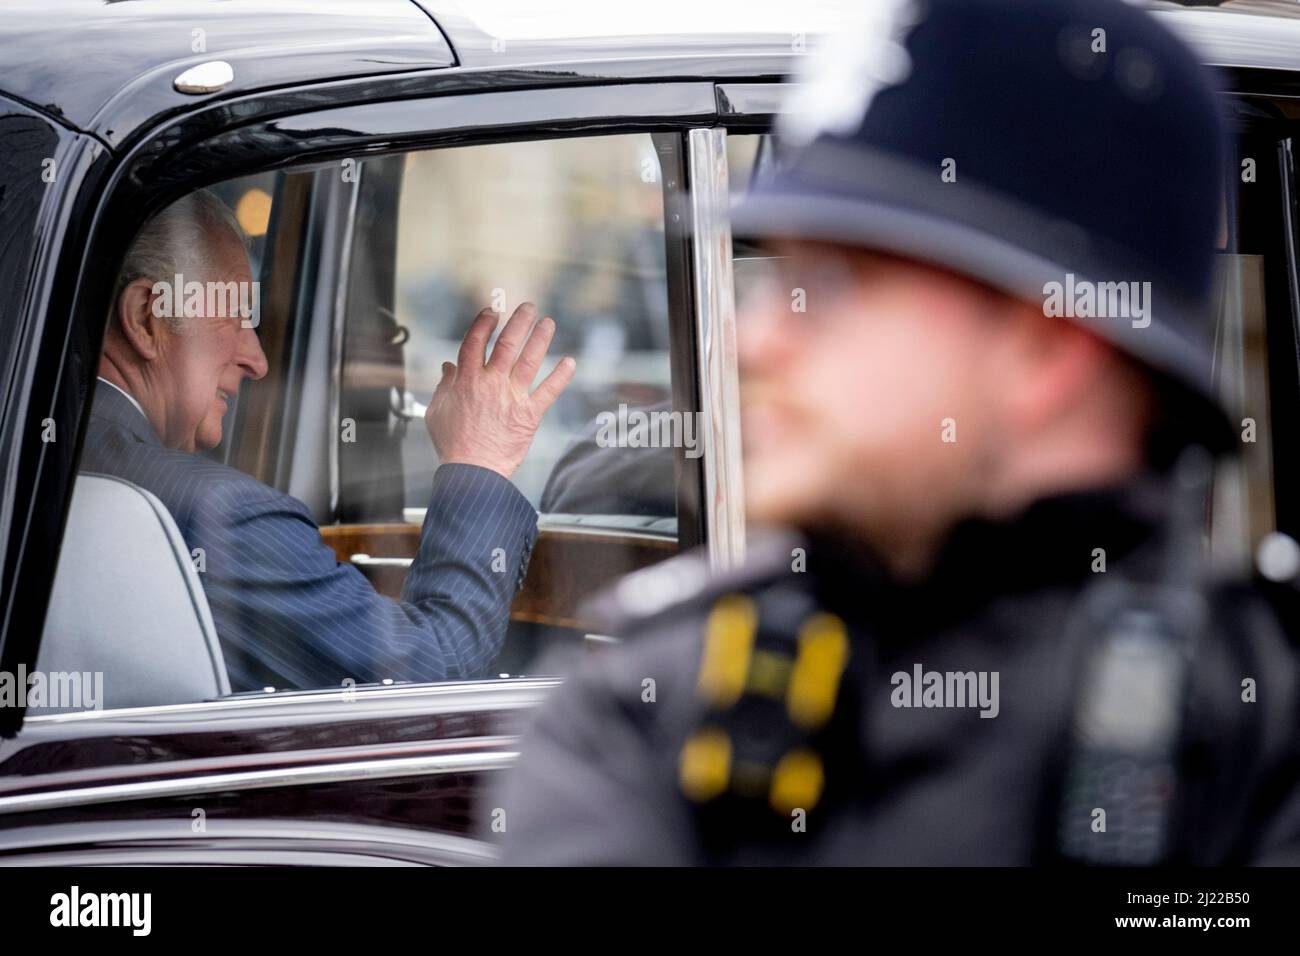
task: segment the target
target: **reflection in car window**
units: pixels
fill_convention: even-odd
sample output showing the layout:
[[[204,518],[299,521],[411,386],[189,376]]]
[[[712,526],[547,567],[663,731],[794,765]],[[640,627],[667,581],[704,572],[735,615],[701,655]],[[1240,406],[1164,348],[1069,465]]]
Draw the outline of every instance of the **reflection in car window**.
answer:
[[[558,322],[552,360],[569,353],[578,359],[578,378],[540,430],[516,481],[528,499],[543,510],[598,511],[672,517],[671,454],[657,476],[668,483],[625,486],[622,500],[609,498],[594,473],[589,488],[554,489],[549,501],[544,494],[568,446],[605,411],[666,403],[670,396],[662,190],[651,136],[639,135],[489,145],[415,153],[406,157],[398,215],[396,320],[410,332],[404,355],[408,388],[417,395],[432,392],[443,361],[454,361],[464,323],[484,305],[507,310],[528,299]],[[410,433],[402,448],[406,507],[420,507],[436,459],[429,444]]]

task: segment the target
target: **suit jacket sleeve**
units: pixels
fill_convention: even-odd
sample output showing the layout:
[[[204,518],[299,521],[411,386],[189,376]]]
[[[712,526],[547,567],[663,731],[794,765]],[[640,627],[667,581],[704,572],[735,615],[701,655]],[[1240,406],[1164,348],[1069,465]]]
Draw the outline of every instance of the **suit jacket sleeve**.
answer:
[[[442,465],[437,472],[417,554],[410,568],[400,603],[378,594],[357,567],[338,562],[303,503],[249,479],[215,483],[195,507],[187,539],[205,547],[203,582],[225,649],[233,688],[237,690],[274,686],[313,687],[336,686],[349,678],[361,684],[385,679],[435,681],[482,677],[499,650],[507,627],[510,603],[521,582],[536,535],[536,511],[508,480],[489,470],[467,465]]]

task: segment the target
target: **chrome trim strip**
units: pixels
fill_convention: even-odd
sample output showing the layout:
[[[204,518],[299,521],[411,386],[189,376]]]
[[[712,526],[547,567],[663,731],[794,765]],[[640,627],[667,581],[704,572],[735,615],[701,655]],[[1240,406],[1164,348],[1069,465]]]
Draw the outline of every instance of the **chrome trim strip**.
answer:
[[[387,703],[395,698],[426,698],[431,705],[443,704],[452,709],[466,711],[507,710],[534,706],[539,695],[562,683],[561,678],[512,678],[512,679],[430,684],[392,685],[291,692],[261,696],[232,697],[200,702],[29,716],[24,724],[66,723],[106,719],[165,718],[190,714],[217,717],[232,716],[223,712],[269,708],[288,708],[295,705]],[[485,697],[481,701],[458,699],[460,695]]]
[[[549,516],[544,514],[539,516],[538,523],[539,530],[597,537],[615,537],[619,539],[629,539],[676,544],[678,540],[676,534],[632,528],[622,528],[594,523],[590,525],[549,520]]]
[[[1256,13],[1241,12],[1210,8],[1153,7],[1150,3],[1143,3],[1144,7],[1193,49],[1202,63],[1212,66],[1280,70],[1294,72],[1300,68],[1300,20],[1289,17],[1263,16]]]
[[[1300,335],[1300,252],[1297,248],[1297,238],[1300,232],[1295,213],[1295,204],[1297,200],[1297,186],[1295,172],[1296,153],[1293,138],[1288,136],[1279,144],[1279,161],[1281,165],[1281,183],[1284,201],[1282,205],[1285,229],[1285,242],[1288,270],[1287,275],[1292,311],[1293,334]]]
[[[676,532],[649,530],[642,528],[625,528],[614,525],[599,523],[599,515],[589,516],[595,520],[581,523],[563,520],[565,516],[561,513],[540,513],[537,521],[539,530],[598,536],[616,536],[620,538],[631,538],[668,543],[675,545],[679,542]],[[427,512],[426,508],[403,508],[405,524],[423,525]],[[618,514],[610,517],[624,517]]]
[[[722,117],[756,116],[761,117],[774,116],[780,113],[787,98],[792,95],[798,84],[792,83],[749,83],[738,82],[734,83],[721,83],[717,86],[719,113]]]
[[[351,555],[349,559],[350,563],[359,567],[392,567],[409,568],[413,562],[413,558],[395,557],[375,557],[365,553],[356,553]]]
[[[545,521],[545,516],[539,516],[538,525],[539,532],[551,532],[596,538],[616,539],[620,542],[629,541],[642,541],[652,543],[677,545],[677,536],[638,529],[626,529],[609,526],[577,524]],[[410,568],[414,558],[403,557],[375,556],[365,553],[356,553],[349,556],[350,563],[362,568],[390,567],[395,568]]]
[[[342,369],[345,318],[355,227],[363,164],[357,161],[354,178],[345,185],[350,187],[347,218],[344,227],[335,286],[335,297],[332,319],[333,326],[330,347],[329,413],[330,417],[329,470],[329,518],[336,521],[341,490],[340,461]]]
[[[518,751],[484,752],[468,754],[444,754],[405,758],[356,761],[335,764],[199,775],[187,778],[104,785],[0,797],[0,815],[51,810],[94,804],[164,798],[210,793],[349,782],[364,780],[494,771],[508,768],[518,758]],[[479,738],[485,744],[515,742],[515,737]]]
[[[60,865],[64,856],[87,860],[106,853],[123,854],[176,853],[179,863],[196,854],[204,858],[226,851],[227,845],[235,845],[235,852],[264,852],[264,843],[288,844],[301,843],[308,848],[298,852],[353,855],[359,852],[374,856],[387,849],[405,857],[413,850],[445,856],[440,865],[475,865],[499,859],[500,847],[482,840],[450,833],[415,829],[404,825],[391,826],[338,821],[286,819],[279,817],[248,819],[207,819],[205,831],[192,833],[189,817],[178,820],[113,820],[110,829],[90,821],[12,827],[0,831],[0,866]],[[178,822],[183,829],[179,837],[176,832]],[[356,843],[368,845],[358,851]]]
[[[693,259],[698,316],[697,337],[704,444],[705,522],[711,566],[724,570],[742,563],[745,549],[745,520],[740,445],[739,401],[730,222],[726,214],[729,192],[725,129],[690,129],[688,162],[692,219],[695,227]]]

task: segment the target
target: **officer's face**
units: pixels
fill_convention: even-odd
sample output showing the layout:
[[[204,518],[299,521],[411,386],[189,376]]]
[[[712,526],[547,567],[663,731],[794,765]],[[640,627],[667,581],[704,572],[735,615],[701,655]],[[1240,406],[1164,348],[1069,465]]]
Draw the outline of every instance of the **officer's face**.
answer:
[[[1008,339],[1007,324],[993,315],[1006,299],[957,276],[906,261],[806,243],[788,243],[772,249],[782,259],[775,277],[742,308],[738,323],[746,493],[751,519],[886,535],[925,522],[944,522],[970,506],[1005,411],[998,379],[1014,374],[1024,344]]]

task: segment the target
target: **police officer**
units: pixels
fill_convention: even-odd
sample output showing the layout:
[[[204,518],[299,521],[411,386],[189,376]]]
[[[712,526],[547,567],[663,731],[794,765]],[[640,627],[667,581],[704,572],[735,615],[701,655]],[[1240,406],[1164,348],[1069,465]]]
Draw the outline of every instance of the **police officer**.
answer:
[[[782,128],[787,164],[736,213],[737,231],[764,237],[777,262],[774,280],[738,320],[747,508],[754,533],[744,567],[713,577],[693,554],[626,578],[605,602],[621,647],[592,659],[543,706],[497,806],[505,811],[505,861],[529,864],[840,864],[1215,863],[1300,861],[1296,734],[1300,696],[1288,590],[1214,577],[1203,558],[1210,456],[1230,451],[1234,437],[1211,389],[1213,247],[1219,224],[1225,139],[1215,95],[1191,54],[1152,17],[1120,0],[933,0],[868,5],[870,22],[842,32],[795,94]]]

